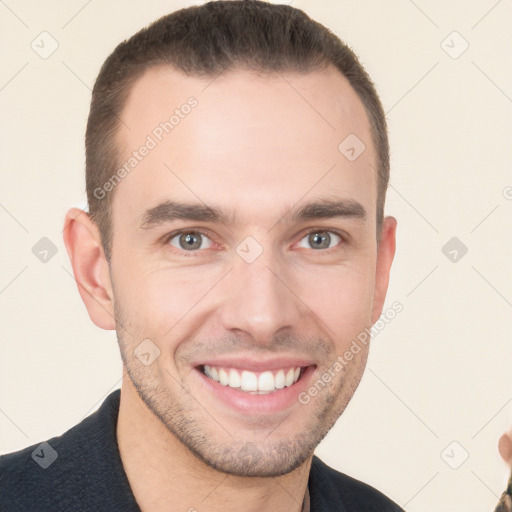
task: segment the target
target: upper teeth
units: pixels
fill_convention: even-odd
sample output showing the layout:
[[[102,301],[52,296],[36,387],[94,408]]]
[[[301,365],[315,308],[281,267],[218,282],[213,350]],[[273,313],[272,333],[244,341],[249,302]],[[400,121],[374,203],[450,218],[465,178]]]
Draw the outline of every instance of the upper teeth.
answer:
[[[209,377],[223,385],[235,388],[239,388],[244,391],[260,392],[269,392],[286,387],[290,386],[296,382],[299,378],[300,372],[300,367],[294,367],[287,369],[281,369],[274,372],[270,371],[265,371],[259,374],[245,370],[241,372],[233,368],[215,367],[208,365],[204,365],[204,373]]]

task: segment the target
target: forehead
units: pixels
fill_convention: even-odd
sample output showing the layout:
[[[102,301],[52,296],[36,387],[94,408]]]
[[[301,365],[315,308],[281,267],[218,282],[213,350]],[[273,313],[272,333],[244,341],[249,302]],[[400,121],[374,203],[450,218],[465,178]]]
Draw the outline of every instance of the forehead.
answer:
[[[230,71],[216,77],[188,76],[170,66],[149,68],[134,84],[121,115],[122,122],[118,135],[121,158],[120,167],[124,167],[126,177],[117,185],[113,203],[114,218],[136,220],[149,208],[169,199],[229,205],[229,210],[238,211],[242,219],[250,219],[254,214],[260,217],[282,210],[281,205],[296,203],[308,195],[325,194],[360,201],[371,214],[376,198],[376,161],[367,114],[361,102],[345,77],[333,68],[307,73],[285,73],[263,74],[241,69]],[[356,160],[352,157],[364,149]]]

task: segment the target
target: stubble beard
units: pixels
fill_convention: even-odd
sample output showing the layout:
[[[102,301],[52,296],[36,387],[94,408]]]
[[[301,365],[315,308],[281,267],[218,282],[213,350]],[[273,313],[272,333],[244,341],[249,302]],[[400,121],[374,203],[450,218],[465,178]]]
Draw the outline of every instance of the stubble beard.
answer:
[[[254,438],[255,429],[251,428],[251,439],[241,437],[235,432],[230,430],[230,424],[223,418],[218,418],[215,410],[208,409],[208,404],[199,404],[192,391],[184,388],[168,371],[158,366],[158,359],[148,366],[143,365],[133,354],[138,342],[126,340],[123,334],[127,331],[122,327],[128,325],[117,300],[115,304],[116,332],[123,364],[140,399],[174,437],[194,456],[209,467],[226,474],[244,477],[274,477],[287,474],[304,464],[312,455],[317,446],[334,425],[348,404],[359,384],[363,370],[356,367],[321,389],[315,399],[307,404],[301,404],[309,418],[301,431],[280,437],[279,422],[271,429],[261,430],[262,434]],[[364,368],[366,358],[363,353],[363,360],[358,364]],[[139,332],[131,325],[129,332]],[[142,340],[143,336],[134,338]],[[254,424],[259,423],[256,417]]]

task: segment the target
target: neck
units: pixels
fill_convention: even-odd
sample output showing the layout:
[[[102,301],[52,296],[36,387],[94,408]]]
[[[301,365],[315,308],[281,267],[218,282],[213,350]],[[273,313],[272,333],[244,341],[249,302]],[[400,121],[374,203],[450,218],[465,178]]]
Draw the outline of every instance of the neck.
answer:
[[[122,462],[135,498],[142,512],[166,512],[170,510],[196,512],[204,510],[230,512],[242,509],[246,512],[301,512],[312,459],[312,454],[304,464],[287,474],[277,477],[244,477],[227,474],[211,468],[189,451],[143,403],[129,378],[124,376],[121,391],[121,398],[117,428],[117,438]]]

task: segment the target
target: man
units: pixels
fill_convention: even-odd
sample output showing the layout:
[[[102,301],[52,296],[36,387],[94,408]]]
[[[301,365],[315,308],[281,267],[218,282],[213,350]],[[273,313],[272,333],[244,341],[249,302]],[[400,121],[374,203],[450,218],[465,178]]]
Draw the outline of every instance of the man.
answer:
[[[89,213],[72,208],[65,218],[64,239],[81,296],[94,323],[104,329],[116,329],[125,371],[121,389],[108,396],[98,411],[61,436],[2,457],[0,510],[221,511],[398,511],[402,509],[378,490],[327,467],[313,452],[342,413],[359,385],[370,344],[358,341],[382,313],[395,246],[396,219],[383,216],[389,169],[388,146],[384,113],[373,85],[353,53],[336,36],[295,8],[255,1],[218,2],[179,11],[163,18],[119,45],[103,65],[94,88],[86,137],[86,177]]]

